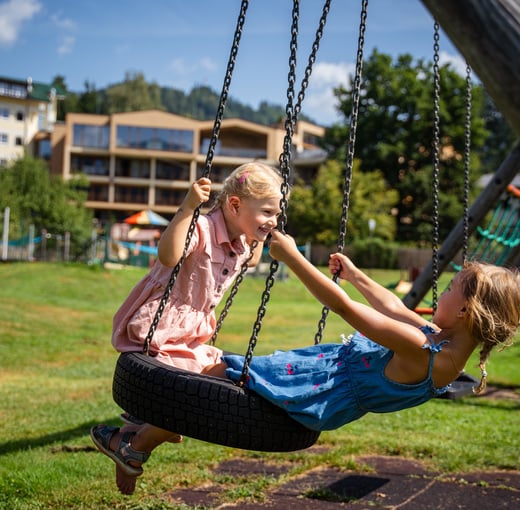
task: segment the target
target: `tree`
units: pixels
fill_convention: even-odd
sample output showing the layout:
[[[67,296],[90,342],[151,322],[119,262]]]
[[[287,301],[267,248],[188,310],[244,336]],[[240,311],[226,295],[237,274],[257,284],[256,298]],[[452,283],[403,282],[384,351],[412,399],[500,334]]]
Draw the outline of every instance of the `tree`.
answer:
[[[301,183],[294,186],[291,192],[288,210],[288,221],[291,231],[300,242],[310,241],[331,246],[337,244],[340,232],[342,212],[344,179],[344,169],[338,161],[330,160],[321,166],[316,177],[310,186]],[[347,238],[352,239],[361,239],[373,235],[386,240],[393,240],[395,232],[395,222],[391,214],[397,200],[397,192],[389,189],[381,173],[377,171],[364,173],[359,170],[359,162],[355,161],[349,200],[349,208],[347,222]],[[375,232],[369,232],[369,219],[375,220]]]
[[[360,160],[360,169],[364,172],[380,170],[390,187],[397,189],[399,193],[399,202],[397,206],[397,239],[420,244],[431,240],[431,178],[433,137],[433,67],[421,60],[414,64],[411,55],[400,55],[394,63],[391,57],[375,50],[365,62],[361,87],[355,154]],[[451,230],[462,214],[462,199],[464,183],[464,154],[466,107],[466,88],[465,77],[460,76],[447,65],[440,68],[440,162],[440,189],[441,201],[450,203],[451,207],[442,211],[441,240]],[[346,125],[336,125],[326,131],[325,146],[334,157],[343,158],[352,106],[352,89],[340,87],[335,92],[338,102],[338,109],[345,115]],[[482,89],[478,86],[472,86],[472,117],[471,121],[472,147],[477,149],[482,146],[487,134],[480,113],[482,109]],[[473,156],[471,168],[474,182],[480,166],[478,157]],[[456,196],[456,200],[446,199],[445,194]],[[426,229],[424,222],[430,222]]]
[[[84,85],[85,91],[78,96],[77,104],[78,112],[83,113],[87,113],[96,114],[101,113],[100,108],[101,101],[98,92],[94,83],[92,82],[85,81]]]
[[[50,176],[46,163],[42,160],[26,157],[16,161],[11,167],[0,172],[0,208],[3,212],[6,206],[10,207],[10,216],[9,237],[15,239],[27,234],[30,225],[34,225],[36,231],[40,233],[44,229],[53,234],[63,236],[66,232],[70,232],[71,240],[70,252],[72,257],[77,258],[84,254],[91,238],[93,213],[84,206],[87,194],[88,181],[81,177],[66,182],[59,176]]]
[[[124,82],[107,88],[104,109],[107,114],[122,112],[127,112],[154,109],[163,109],[161,102],[161,94],[160,87],[155,83],[148,84],[145,79],[143,73],[127,71]]]
[[[489,173],[494,173],[506,158],[512,149],[516,141],[516,137],[514,132],[510,125],[505,119],[503,115],[497,108],[489,94],[485,91],[484,96],[484,101],[483,116],[488,134],[486,140],[479,153],[482,163],[483,171]]]
[[[70,95],[63,75],[56,75],[52,81],[51,86],[64,92],[64,98],[57,101],[57,121],[64,121],[67,111],[74,111],[70,109],[71,104],[74,108],[77,98],[69,98]]]

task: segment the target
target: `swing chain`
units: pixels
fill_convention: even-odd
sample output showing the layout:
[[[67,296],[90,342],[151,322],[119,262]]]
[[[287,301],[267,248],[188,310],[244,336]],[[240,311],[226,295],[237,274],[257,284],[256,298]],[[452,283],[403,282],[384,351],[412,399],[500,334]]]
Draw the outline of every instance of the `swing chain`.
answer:
[[[224,320],[227,316],[231,307],[234,298],[238,292],[239,287],[243,280],[248,269],[250,261],[254,255],[254,251],[258,244],[257,240],[252,242],[250,254],[243,263],[240,271],[232,287],[217,321],[214,333],[208,343],[211,345],[215,345],[216,341]]]
[[[362,0],[361,18],[359,32],[354,85],[352,89],[352,109],[350,119],[349,133],[346,162],[345,174],[343,192],[343,198],[340,231],[337,247],[337,252],[343,252],[347,227],[352,175],[354,161],[355,143],[357,128],[363,61],[363,52],[365,39],[367,12],[368,0]],[[328,307],[323,307],[321,317],[318,323],[318,328],[315,336],[314,343],[318,344],[322,341],[322,337],[329,311]],[[333,281],[337,283],[340,274],[333,274]]]
[[[297,57],[298,33],[299,9],[299,0],[295,0],[293,4],[291,33],[290,50],[288,80],[285,126],[286,133],[283,142],[283,149],[279,159],[280,167],[280,171],[283,180],[281,188],[282,197],[280,203],[280,207],[281,211],[278,220],[278,227],[281,232],[284,232],[287,219],[287,197],[289,189],[289,182],[291,151],[291,147],[295,124],[295,107],[294,105]]]
[[[433,161],[432,184],[433,189],[432,198],[432,307],[435,312],[438,299],[439,258],[439,161],[440,139],[440,81],[439,58],[439,24],[435,20],[434,27],[434,63],[433,67],[434,71],[434,107],[433,111],[434,115],[433,124]]]
[[[291,126],[289,128],[285,125],[287,131],[291,129],[289,137],[284,138],[284,150],[290,150],[294,127],[299,114],[301,110],[301,106],[305,96],[305,93],[319,47],[330,6],[331,0],[326,0],[316,33],[316,35],[301,84],[301,88],[298,97],[293,114],[289,113],[286,117],[292,116]],[[213,346],[224,319],[228,312],[234,298],[242,281],[250,260],[250,257],[245,263],[230,292],[230,295],[217,322],[217,328],[212,337],[210,342]],[[284,161],[279,164],[286,170],[281,172],[282,176],[280,210],[285,212],[287,208],[287,197],[289,193],[288,171],[289,165],[288,161]],[[295,29],[293,24],[292,31],[290,63],[293,64],[291,72],[295,74],[297,42],[297,28]],[[279,264],[270,264],[270,275],[272,276],[278,271]],[[294,92],[289,89],[288,93],[290,97],[287,104],[291,105],[294,97]],[[283,231],[286,220],[286,216],[279,221],[280,229]],[[289,78],[290,83],[294,86],[295,78]],[[289,105],[289,112],[293,109]],[[287,146],[287,138],[289,141]]]
[[[470,177],[471,133],[471,118],[472,100],[471,77],[471,68],[468,63],[466,66],[466,106],[465,129],[465,140],[464,163],[464,174],[463,219],[463,255],[462,253],[463,262],[466,262],[468,258],[469,232],[469,199]]]
[[[213,129],[213,134],[209,145],[202,177],[209,177],[215,148],[217,143],[223,116],[231,82],[232,75],[244,24],[248,5],[248,0],[242,0],[241,7],[238,18],[225,76]],[[157,326],[162,315],[181,267],[186,258],[193,234],[200,214],[201,204],[195,209],[187,234],[183,252],[178,262],[172,271],[170,278],[159,304],[152,322],[144,342],[142,352],[147,355],[149,354],[150,344],[155,333]]]
[[[241,7],[238,18],[226,71],[226,72],[218,106],[212,134],[207,154],[203,172],[203,177],[209,177],[215,149],[219,135],[230,86],[240,42],[248,6],[248,0],[242,0]]]
[[[320,42],[322,38],[324,29],[330,9],[331,0],[326,0],[323,9],[316,32],[315,39],[313,43],[311,52],[309,56],[308,61],[301,84],[300,91],[298,95],[298,99],[294,109],[294,121],[296,121],[300,113],[305,94],[312,71],[313,66],[315,62],[317,53],[319,49]]]
[[[299,0],[293,0],[291,32],[286,111],[285,127],[286,131],[283,144],[283,151],[279,158],[280,164],[280,171],[283,181],[281,187],[282,197],[280,201],[280,214],[278,220],[278,228],[283,233],[287,219],[286,211],[287,207],[287,197],[289,189],[290,158],[292,138],[295,121],[294,114],[294,89],[296,72],[299,12]],[[270,298],[270,293],[275,281],[274,276],[279,266],[278,261],[272,260],[270,264],[270,270],[266,280],[266,285],[261,297],[261,303],[257,311],[257,317],[254,324],[247,351],[244,357],[242,372],[237,384],[242,387],[247,381],[249,368],[257,342],[263,319],[265,315],[267,303]]]

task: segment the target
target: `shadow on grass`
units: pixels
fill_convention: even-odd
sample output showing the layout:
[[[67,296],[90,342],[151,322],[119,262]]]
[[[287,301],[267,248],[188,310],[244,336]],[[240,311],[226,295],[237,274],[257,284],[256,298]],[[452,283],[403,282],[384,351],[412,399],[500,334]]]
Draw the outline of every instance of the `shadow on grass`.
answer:
[[[22,439],[13,441],[9,441],[5,443],[0,443],[0,455],[12,453],[52,445],[58,448],[75,450],[76,448],[69,446],[65,448],[63,444],[76,439],[85,437],[89,437],[89,432],[91,427],[100,423],[118,426],[122,424],[112,418],[103,422],[93,421],[82,424],[74,428],[45,435],[28,439]],[[92,443],[86,448],[78,445],[77,449],[97,451],[96,447]]]

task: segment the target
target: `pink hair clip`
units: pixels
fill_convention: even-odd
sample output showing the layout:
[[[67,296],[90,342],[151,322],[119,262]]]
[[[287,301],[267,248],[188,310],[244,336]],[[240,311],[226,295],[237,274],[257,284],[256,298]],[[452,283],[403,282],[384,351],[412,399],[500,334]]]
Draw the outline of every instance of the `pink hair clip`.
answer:
[[[249,171],[245,171],[238,179],[239,183],[243,184],[246,180],[249,173]]]

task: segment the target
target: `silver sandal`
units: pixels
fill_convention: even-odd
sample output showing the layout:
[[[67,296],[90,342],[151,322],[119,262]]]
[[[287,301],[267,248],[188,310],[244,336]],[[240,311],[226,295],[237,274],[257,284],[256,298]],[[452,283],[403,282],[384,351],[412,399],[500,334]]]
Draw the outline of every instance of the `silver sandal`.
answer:
[[[124,472],[128,476],[141,476],[144,470],[140,467],[132,466],[128,461],[134,461],[143,464],[148,460],[150,453],[146,452],[137,451],[132,448],[130,442],[135,433],[134,431],[130,431],[122,432],[120,443],[117,450],[110,450],[110,441],[114,434],[121,430],[117,427],[101,425],[97,425],[90,429],[90,435],[97,448],[115,462]]]

